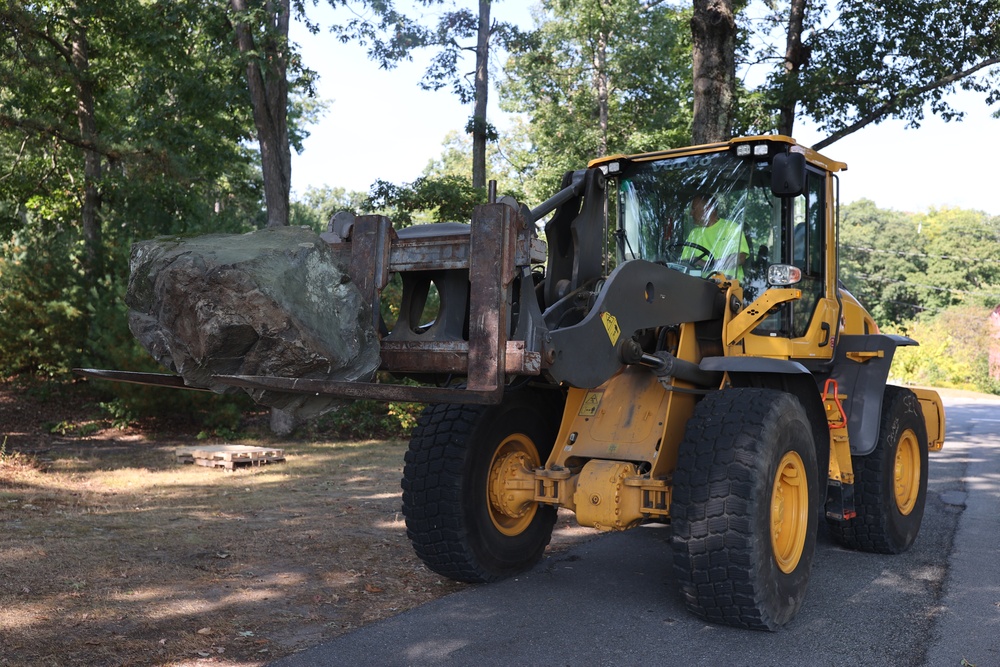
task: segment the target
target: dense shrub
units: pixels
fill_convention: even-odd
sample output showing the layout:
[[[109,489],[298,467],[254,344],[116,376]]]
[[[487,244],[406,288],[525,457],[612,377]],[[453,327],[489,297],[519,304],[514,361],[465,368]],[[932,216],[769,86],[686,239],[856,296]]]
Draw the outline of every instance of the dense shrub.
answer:
[[[921,345],[897,349],[892,369],[894,378],[911,384],[967,389],[1000,394],[1000,382],[989,376],[989,350],[996,341],[991,336],[990,309],[977,306],[954,306],[931,316],[920,318],[899,330],[918,341]]]
[[[0,377],[27,372],[51,377],[65,374],[79,356],[87,330],[86,301],[87,295],[80,278],[79,267],[80,246],[61,230],[31,235],[21,232],[13,234],[10,239],[0,244],[0,359]],[[68,249],[66,253],[54,253],[50,251],[53,246]]]

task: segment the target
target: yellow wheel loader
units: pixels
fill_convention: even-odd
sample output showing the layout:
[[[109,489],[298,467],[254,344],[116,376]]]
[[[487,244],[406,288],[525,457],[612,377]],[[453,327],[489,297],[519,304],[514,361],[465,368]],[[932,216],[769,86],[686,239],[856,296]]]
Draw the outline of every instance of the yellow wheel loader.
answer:
[[[925,505],[929,452],[943,445],[944,411],[935,392],[886,385],[894,350],[915,340],[881,333],[868,312],[837,280],[838,173],[847,167],[783,136],[760,136],[661,152],[601,158],[565,177],[560,192],[533,210],[506,198],[477,207],[471,224],[421,225],[398,230],[378,216],[335,217],[332,244],[375,313],[383,370],[418,380],[420,385],[334,382],[317,379],[238,376],[215,378],[237,387],[429,403],[411,437],[402,483],[407,535],[427,567],[457,581],[490,582],[524,571],[541,560],[560,507],[572,510],[580,524],[614,532],[656,521],[672,525],[672,564],[679,591],[689,611],[709,621],[771,631],[792,620],[804,600],[820,521],[826,521],[834,538],[851,548],[880,553],[904,552],[916,539]],[[378,316],[381,293],[395,273],[403,280],[398,320],[390,328]]]

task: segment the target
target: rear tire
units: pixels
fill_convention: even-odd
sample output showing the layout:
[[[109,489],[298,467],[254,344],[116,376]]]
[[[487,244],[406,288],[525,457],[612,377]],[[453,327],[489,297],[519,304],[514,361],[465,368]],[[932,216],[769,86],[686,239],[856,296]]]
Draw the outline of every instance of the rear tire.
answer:
[[[540,561],[556,520],[556,507],[531,502],[521,512],[503,505],[490,488],[512,461],[529,469],[544,465],[551,451],[561,422],[563,401],[557,391],[523,390],[506,395],[498,406],[436,405],[428,407],[419,419],[406,454],[402,484],[403,508],[408,536],[418,556],[431,570],[454,580],[473,583],[492,582],[525,571]]]
[[[928,474],[928,446],[926,429],[918,399],[911,390],[893,386],[886,386],[882,407],[878,439],[874,450],[869,455],[852,457],[855,479],[855,501],[857,516],[845,522],[829,521],[830,532],[837,541],[850,548],[873,553],[897,554],[909,549],[919,532],[925,505]]]
[[[673,560],[678,587],[688,609],[697,616],[713,622],[753,629],[774,630],[793,619],[805,596],[815,548],[818,500],[816,455],[811,426],[802,406],[794,395],[770,389],[740,388],[711,393],[696,406],[681,444],[675,473],[671,509]]]

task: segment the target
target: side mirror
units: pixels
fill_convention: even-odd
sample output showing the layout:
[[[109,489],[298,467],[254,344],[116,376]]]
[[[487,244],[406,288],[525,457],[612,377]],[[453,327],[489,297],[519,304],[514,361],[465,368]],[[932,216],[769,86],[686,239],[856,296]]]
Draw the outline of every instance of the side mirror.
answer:
[[[806,163],[805,156],[801,153],[779,153],[772,159],[771,186],[772,193],[778,197],[790,197],[799,195],[804,192],[806,183]]]

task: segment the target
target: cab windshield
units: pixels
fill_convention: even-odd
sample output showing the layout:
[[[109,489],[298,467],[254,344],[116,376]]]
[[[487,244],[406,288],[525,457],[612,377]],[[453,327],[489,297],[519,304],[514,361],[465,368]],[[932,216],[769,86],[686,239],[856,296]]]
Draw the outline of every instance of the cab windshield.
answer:
[[[770,193],[770,164],[739,158],[728,152],[629,163],[619,178],[619,261],[639,258],[664,264],[687,273],[706,276],[720,273],[739,280],[747,287],[754,283],[762,287],[769,257],[782,257],[781,201]]]

